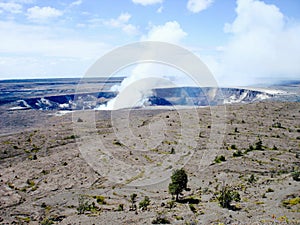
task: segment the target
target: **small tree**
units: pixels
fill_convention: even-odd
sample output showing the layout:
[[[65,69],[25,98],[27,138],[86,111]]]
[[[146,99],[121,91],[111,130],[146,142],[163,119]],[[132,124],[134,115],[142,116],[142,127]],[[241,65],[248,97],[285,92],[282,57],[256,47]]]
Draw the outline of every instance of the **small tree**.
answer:
[[[169,185],[169,193],[172,195],[176,195],[176,201],[178,201],[178,197],[180,193],[181,194],[182,191],[187,189],[188,177],[184,169],[179,169],[181,170],[176,170],[171,177],[171,182]]]
[[[134,210],[136,208],[135,205],[137,195],[138,194],[134,193],[130,195],[130,201],[132,205],[132,209]]]
[[[218,197],[218,200],[220,204],[223,208],[226,208],[230,209],[231,207],[231,203],[233,200],[236,201],[240,201],[240,196],[238,192],[233,190],[228,186],[223,186],[221,191]]]

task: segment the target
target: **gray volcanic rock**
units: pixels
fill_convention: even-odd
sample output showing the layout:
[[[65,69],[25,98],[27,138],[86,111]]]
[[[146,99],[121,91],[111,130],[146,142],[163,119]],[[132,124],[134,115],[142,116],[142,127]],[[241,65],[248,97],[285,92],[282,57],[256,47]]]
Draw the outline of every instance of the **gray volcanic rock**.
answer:
[[[48,220],[57,224],[151,224],[158,215],[163,215],[173,224],[193,223],[198,224],[239,224],[241,221],[246,224],[270,224],[275,221],[288,221],[292,224],[299,224],[300,220],[299,214],[300,182],[292,178],[292,173],[299,170],[300,103],[288,102],[254,102],[256,103],[226,105],[226,115],[217,116],[222,120],[212,121],[211,110],[221,106],[199,107],[191,109],[182,108],[177,110],[161,109],[152,110],[140,109],[109,111],[74,111],[73,115],[69,114],[58,116],[53,112],[39,110],[1,111],[1,118],[5,118],[5,124],[1,123],[0,178],[0,224],[39,224]],[[159,182],[152,185],[137,186],[133,185],[172,170],[186,159],[184,167],[188,175],[188,190],[183,191],[179,201],[170,208],[172,197],[168,192],[170,174]],[[222,208],[219,204],[217,198],[224,185],[228,185],[240,193],[240,202],[232,202],[232,209]],[[214,126],[220,132],[220,122],[225,124],[224,135],[216,152],[208,147],[214,135],[223,135],[212,132]],[[130,197],[132,193],[137,193],[136,206],[147,196],[151,199],[147,210],[138,209],[132,212]],[[252,149],[260,139],[262,143],[261,149]],[[226,161],[216,162],[215,157],[223,155]],[[81,213],[79,206],[83,207],[86,201],[86,208]],[[196,114],[199,118],[198,122],[193,122]],[[113,182],[114,174],[118,176],[118,180]],[[186,128],[181,124],[188,121]],[[113,120],[111,114],[117,116]],[[30,126],[24,127],[27,122]],[[188,139],[183,139],[186,134]]]

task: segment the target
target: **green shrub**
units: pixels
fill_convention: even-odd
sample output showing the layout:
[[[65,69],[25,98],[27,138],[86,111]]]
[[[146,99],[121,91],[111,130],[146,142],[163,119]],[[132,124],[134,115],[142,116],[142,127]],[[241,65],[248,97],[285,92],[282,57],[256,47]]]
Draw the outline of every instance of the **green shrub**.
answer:
[[[73,135],[68,136],[64,138],[64,140],[73,139],[73,140],[80,137],[78,136],[73,134]]]
[[[255,148],[251,145],[249,145],[248,151],[253,151],[254,149]]]
[[[151,222],[153,223],[151,224],[171,224],[169,220],[163,217],[159,216]]]
[[[143,209],[141,210],[146,210],[147,208],[150,204],[150,198],[147,196],[145,196],[143,200],[139,203],[139,208]]]
[[[291,173],[292,177],[295,181],[300,181],[300,172],[299,171],[295,171]]]
[[[29,154],[28,159],[33,160],[37,160],[37,155],[35,153],[34,155],[30,155]]]
[[[106,204],[105,197],[103,196],[94,196],[95,200],[96,198],[97,203],[101,205],[105,205]]]
[[[55,223],[51,220],[47,218],[45,218],[41,221],[41,225],[51,225]]]
[[[241,150],[236,150],[238,151],[233,152],[233,157],[238,157],[243,156],[243,154]]]
[[[120,146],[124,146],[123,145],[119,140],[114,140],[113,144]]]
[[[297,197],[293,198],[287,199],[282,202],[283,204],[283,206],[287,207],[287,208],[292,206],[300,204],[300,197]]]
[[[27,179],[26,183],[31,187],[35,186],[35,182],[33,180]]]
[[[193,204],[189,204],[189,206],[190,210],[194,213],[198,212],[197,211],[194,205]]]
[[[170,209],[174,208],[176,205],[175,201],[174,201],[170,200],[172,201],[168,201],[166,207]]]
[[[263,150],[263,147],[261,139],[259,139],[255,144],[255,150]]]
[[[88,202],[87,200],[86,202],[86,197],[82,195],[81,194],[78,198],[78,206],[77,208],[78,214],[83,214],[86,212],[84,211],[88,211],[90,210],[90,206]]]
[[[117,211],[124,211],[124,204],[119,204]]]
[[[175,154],[175,150],[172,146],[170,153],[171,154]]]
[[[245,153],[247,153],[254,150],[264,150],[264,145],[263,147],[262,142],[260,138],[254,145],[253,147],[253,145],[249,145],[248,149],[245,150]]]
[[[252,184],[253,183],[257,180],[256,179],[254,175],[255,174],[250,174],[252,175],[248,178],[248,182]]]
[[[220,163],[226,161],[225,156],[221,155],[220,156],[216,156],[214,160],[215,163]]]
[[[92,202],[92,204],[89,204],[89,211],[94,214],[98,213],[100,210],[100,208],[95,205],[95,202]]]
[[[230,209],[231,207],[231,202],[234,201],[240,201],[240,196],[238,192],[233,190],[233,189],[228,186],[224,186],[221,191],[218,197],[217,198],[221,206],[221,207]]]
[[[237,148],[235,144],[232,144],[231,147],[231,149],[236,150]]]
[[[131,206],[132,210],[135,210],[136,206],[135,205],[137,195],[138,194],[134,193],[130,195],[130,201],[132,205]]]

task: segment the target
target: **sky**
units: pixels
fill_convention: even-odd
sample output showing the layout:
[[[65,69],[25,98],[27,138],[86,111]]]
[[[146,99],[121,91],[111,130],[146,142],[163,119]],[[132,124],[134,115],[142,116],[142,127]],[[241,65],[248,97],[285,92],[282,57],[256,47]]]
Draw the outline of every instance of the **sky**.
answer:
[[[67,77],[82,77],[90,66],[103,55],[120,46],[140,41],[163,41],[176,44],[189,50],[200,58],[208,67],[220,84],[225,85],[244,85],[258,83],[269,83],[290,80],[300,80],[300,0],[163,0],[36,0],[0,0],[0,79],[13,79]]]

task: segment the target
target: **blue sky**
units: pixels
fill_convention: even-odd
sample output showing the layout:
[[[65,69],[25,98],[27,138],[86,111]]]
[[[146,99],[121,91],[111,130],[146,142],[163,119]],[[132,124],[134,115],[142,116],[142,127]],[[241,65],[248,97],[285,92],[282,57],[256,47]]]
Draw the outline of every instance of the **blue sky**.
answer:
[[[130,43],[143,40],[152,40],[172,42],[188,49],[200,57],[214,74],[220,83],[242,85],[256,82],[295,79],[300,79],[300,1],[296,0],[190,0],[177,1],[173,0],[73,0],[68,1],[44,0],[0,0],[0,79],[16,78],[81,77],[90,66],[94,62],[104,54],[117,47]]]

